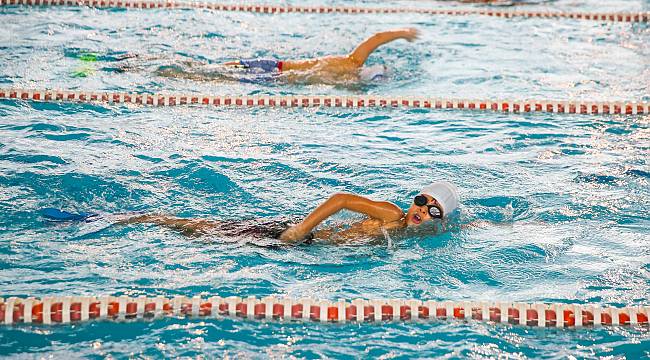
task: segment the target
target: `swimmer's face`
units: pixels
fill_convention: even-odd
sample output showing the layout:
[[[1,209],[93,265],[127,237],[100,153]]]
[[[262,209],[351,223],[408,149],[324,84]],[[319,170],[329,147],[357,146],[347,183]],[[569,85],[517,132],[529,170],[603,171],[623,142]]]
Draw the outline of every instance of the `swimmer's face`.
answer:
[[[430,215],[428,206],[435,206],[440,208],[440,204],[435,199],[428,195],[421,194],[426,197],[427,201],[426,205],[419,206],[414,203],[413,202],[407,212],[406,217],[407,226],[418,226],[428,221],[433,220],[433,217]]]

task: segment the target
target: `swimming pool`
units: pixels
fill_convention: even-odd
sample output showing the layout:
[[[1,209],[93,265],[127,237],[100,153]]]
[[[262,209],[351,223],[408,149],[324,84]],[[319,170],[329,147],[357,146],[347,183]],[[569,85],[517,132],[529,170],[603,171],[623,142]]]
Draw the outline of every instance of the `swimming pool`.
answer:
[[[396,298],[570,302],[608,305],[649,304],[650,290],[648,151],[650,124],[648,115],[507,114],[417,109],[162,108],[0,100],[0,253],[2,296],[90,295],[105,294],[264,296],[271,294],[324,298]],[[6,31],[0,33],[1,54],[0,86],[126,91],[231,94],[397,94],[524,99],[648,100],[650,32],[647,25],[569,20],[426,16],[285,14],[276,16],[196,10],[105,10],[71,7],[52,8],[0,7]],[[0,328],[0,351],[3,355],[73,357],[185,356],[252,357],[545,357],[649,356],[650,338],[647,327],[558,330],[464,322],[354,324],[329,324],[234,320],[190,320],[171,318],[153,322],[92,322],[68,326],[21,326]],[[459,185],[462,201],[461,221],[488,220],[486,225],[386,243],[342,246],[321,245],[269,250],[226,239],[189,239],[173,231],[147,226],[95,228],[93,224],[57,226],[37,216],[43,206],[110,213],[137,211],[232,219],[305,214],[331,192],[348,191],[393,201],[405,209],[422,185],[443,178]],[[361,86],[286,85],[184,80],[154,76],[155,70],[164,65],[261,57],[304,57],[346,52],[372,32],[413,25],[423,32],[417,43],[398,42],[378,50],[369,61],[390,65],[389,80]],[[570,2],[560,1],[531,7],[593,11],[648,11],[647,2]],[[125,53],[141,54],[128,72],[114,72],[109,57]],[[397,0],[385,6],[411,4]]]

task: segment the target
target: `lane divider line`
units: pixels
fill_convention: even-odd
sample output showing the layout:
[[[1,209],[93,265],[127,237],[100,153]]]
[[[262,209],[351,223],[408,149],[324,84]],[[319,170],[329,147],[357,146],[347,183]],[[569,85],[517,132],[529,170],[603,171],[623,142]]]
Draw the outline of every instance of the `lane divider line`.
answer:
[[[292,108],[325,107],[350,108],[414,108],[437,109],[457,109],[473,111],[494,111],[508,113],[535,113],[604,114],[625,114],[629,115],[650,114],[650,102],[644,101],[574,101],[542,100],[486,100],[427,97],[369,95],[357,96],[309,95],[274,96],[264,95],[240,95],[164,94],[153,94],[122,92],[110,92],[0,88],[0,99],[7,99],[33,101],[84,103],[129,104],[137,105],[165,107],[187,105],[214,107],[269,107]]]
[[[330,6],[309,6],[254,4],[225,4],[202,1],[164,0],[0,0],[0,6],[13,6],[17,5],[38,6],[84,6],[100,8],[177,9],[188,9],[188,8],[259,13],[270,14],[295,13],[326,14],[336,13],[351,14],[417,14],[459,16],[477,15],[506,18],[520,17],[531,18],[560,18],[620,22],[648,22],[650,18],[650,11],[641,12],[597,13],[500,9],[453,9],[405,8]]]
[[[216,296],[208,298],[177,296],[171,298],[161,297],[131,297],[123,296],[70,296],[45,297],[41,299],[12,297],[5,299],[0,298],[0,324],[10,325],[21,324],[71,324],[93,320],[107,320],[120,321],[174,317],[211,318],[229,317],[233,318],[344,323],[348,322],[419,321],[433,320],[485,321],[524,326],[558,328],[610,326],[649,326],[650,306],[606,307],[589,304],[554,304],[490,301],[424,301],[409,299],[340,300],[336,301],[269,296],[259,299],[251,296],[244,298],[233,296],[224,298]]]

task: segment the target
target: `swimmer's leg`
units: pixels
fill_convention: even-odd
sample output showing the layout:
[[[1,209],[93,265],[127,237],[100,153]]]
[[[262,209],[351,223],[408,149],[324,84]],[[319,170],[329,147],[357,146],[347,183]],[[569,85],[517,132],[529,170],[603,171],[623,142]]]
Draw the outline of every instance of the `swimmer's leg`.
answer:
[[[236,82],[240,80],[237,77],[215,71],[209,71],[193,70],[190,68],[185,68],[179,65],[169,65],[167,66],[162,66],[155,70],[154,74],[161,77],[181,79],[200,81],[231,81]]]
[[[109,72],[122,73],[136,71],[142,71],[150,67],[155,62],[164,61],[168,58],[161,55],[157,55],[128,53],[118,54],[109,56],[105,56],[102,60],[106,64],[101,69],[102,71]]]
[[[138,215],[125,218],[118,221],[119,224],[152,224],[168,228],[182,232],[185,236],[197,236],[211,234],[220,228],[220,222],[212,220],[202,219],[191,219],[174,217],[174,216],[147,214],[149,215]]]
[[[280,79],[277,73],[245,74],[244,75],[235,73],[222,72],[218,70],[214,70],[210,71],[186,69],[177,65],[173,65],[169,66],[161,66],[155,71],[155,75],[163,77],[199,81],[232,82],[259,84],[267,84],[272,83]]]
[[[109,216],[110,220],[115,224],[153,224],[179,231],[188,236],[197,235],[204,235],[212,233],[219,228],[220,222],[204,219],[188,219],[162,215],[143,214],[135,215],[124,214],[122,215],[113,215]],[[103,218],[99,214],[93,213],[73,213],[53,208],[45,208],[41,210],[41,215],[49,221],[58,222],[89,222]]]
[[[139,57],[139,55],[134,53],[121,53],[123,54],[118,54],[114,55],[112,61],[113,61],[117,62],[131,59]]]

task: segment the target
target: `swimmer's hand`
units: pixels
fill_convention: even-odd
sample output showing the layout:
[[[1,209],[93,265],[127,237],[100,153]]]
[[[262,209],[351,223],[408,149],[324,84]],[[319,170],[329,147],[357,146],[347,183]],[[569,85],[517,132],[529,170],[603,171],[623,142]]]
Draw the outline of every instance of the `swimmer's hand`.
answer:
[[[419,38],[419,34],[420,34],[418,30],[414,28],[407,28],[402,30],[403,33],[402,38],[410,42],[412,42]]]
[[[294,243],[304,239],[307,234],[299,223],[298,225],[292,226],[285,230],[280,236],[280,240],[290,243]]]

